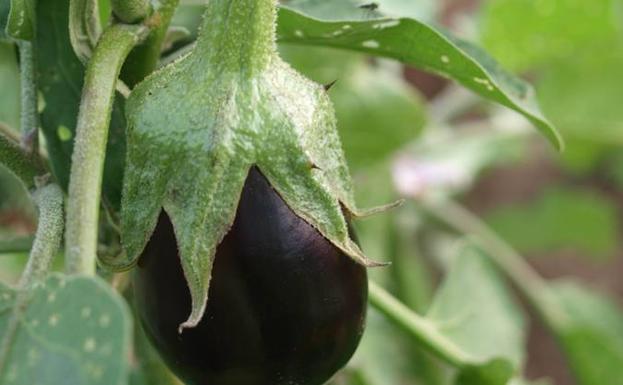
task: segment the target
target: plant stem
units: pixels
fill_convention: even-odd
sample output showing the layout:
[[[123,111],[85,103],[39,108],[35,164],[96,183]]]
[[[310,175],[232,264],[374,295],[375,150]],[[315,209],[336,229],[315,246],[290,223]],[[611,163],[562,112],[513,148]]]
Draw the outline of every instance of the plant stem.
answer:
[[[20,137],[18,132],[4,123],[0,122],[0,136],[4,136],[10,141],[17,143],[20,141]]]
[[[207,5],[200,33],[194,51],[203,59],[202,64],[211,66],[214,71],[225,70],[234,70],[242,76],[253,76],[257,71],[261,71],[270,63],[276,52],[275,32],[277,0],[210,0]]]
[[[0,134],[0,162],[5,166],[16,176],[23,182],[27,189],[32,189],[35,185],[35,177],[45,174],[44,168],[34,159],[23,151],[18,144],[12,141],[3,135]]]
[[[180,0],[163,0],[160,7],[144,22],[150,27],[150,32],[143,43],[132,50],[127,59],[123,67],[121,75],[121,79],[131,88],[142,80],[154,70],[157,68],[160,57],[162,44],[165,37],[171,19]],[[116,1],[121,3],[121,0]]]
[[[99,210],[103,169],[110,117],[115,93],[115,87],[121,66],[128,53],[140,40],[146,29],[142,26],[133,26],[117,24],[106,29],[100,39],[87,66],[83,91],[77,124],[69,186],[69,195],[67,207],[66,248],[67,269],[68,273],[93,275],[95,271]]]
[[[19,282],[18,290],[13,307],[13,312],[3,332],[0,344],[0,373],[2,373],[19,326],[21,318],[27,306],[33,286],[43,280],[47,274],[52,260],[59,248],[62,236],[63,224],[63,192],[57,184],[50,184],[40,188],[33,193],[33,198],[39,210],[39,219],[34,243],[31,250],[28,262]]]
[[[461,350],[456,344],[440,333],[432,322],[412,311],[402,303],[375,283],[369,280],[369,301],[371,305],[393,322],[409,333],[422,344],[427,347],[429,351],[453,366],[459,368],[478,361],[471,357]]]
[[[21,145],[28,154],[35,156],[38,154],[38,104],[35,68],[35,56],[33,50],[33,43],[29,41],[18,41],[20,57],[20,74],[21,96],[21,114],[20,127],[22,134],[21,141]]]
[[[49,270],[50,265],[53,258],[59,249],[63,230],[63,193],[59,186],[55,184],[49,184],[36,191],[33,195],[34,200],[39,210],[39,216],[37,229],[27,265],[21,277],[19,285],[21,289],[27,289],[35,283],[42,281]]]
[[[564,326],[568,320],[566,315],[547,282],[529,265],[525,261],[523,257],[495,233],[475,215],[462,206],[451,199],[437,200],[429,198],[424,198],[419,202],[426,211],[456,230],[470,237],[508,277],[513,283],[528,300],[550,327],[557,328]]]

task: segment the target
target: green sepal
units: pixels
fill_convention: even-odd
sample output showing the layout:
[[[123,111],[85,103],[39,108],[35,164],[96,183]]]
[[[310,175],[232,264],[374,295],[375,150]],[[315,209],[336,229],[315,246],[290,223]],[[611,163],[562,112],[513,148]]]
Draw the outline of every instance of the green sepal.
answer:
[[[240,0],[229,19],[210,26],[191,53],[149,77],[134,89],[127,102],[128,132],[128,149],[121,214],[122,238],[126,253],[119,261],[104,263],[114,268],[127,268],[135,264],[151,235],[162,209],[169,215],[173,224],[183,268],[192,298],[192,313],[180,329],[196,326],[201,319],[206,305],[212,264],[217,247],[232,225],[243,186],[250,168],[256,166],[294,212],[309,223],[338,248],[358,262],[367,266],[380,265],[366,257],[350,236],[345,212],[357,213],[351,181],[337,132],[334,111],[324,87],[301,76],[278,57],[274,44],[274,4],[272,0],[260,0],[247,10],[243,4],[248,0]],[[226,27],[236,16],[257,26],[249,28],[251,43],[244,36],[228,37],[223,33],[240,34],[240,30],[231,33]],[[209,15],[229,3],[217,0],[209,3],[206,21],[216,20]],[[264,41],[262,28],[268,29],[268,40]],[[268,20],[248,20],[264,17]],[[214,44],[205,44],[210,38]]]

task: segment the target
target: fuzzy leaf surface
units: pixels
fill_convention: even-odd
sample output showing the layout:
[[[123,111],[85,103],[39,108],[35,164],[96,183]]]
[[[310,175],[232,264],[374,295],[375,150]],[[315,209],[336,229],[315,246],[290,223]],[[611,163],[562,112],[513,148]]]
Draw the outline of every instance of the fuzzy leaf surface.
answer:
[[[18,385],[55,385],[59,384],[74,385],[92,384],[119,385],[127,383],[129,345],[131,337],[130,314],[123,300],[104,282],[98,278],[53,276],[42,285],[34,288],[25,309],[18,316],[16,329],[11,333],[7,333],[7,327],[14,319],[15,314],[12,310],[17,294],[15,290],[0,284],[0,329],[2,333],[1,343],[10,345],[8,353],[0,364],[3,368],[0,372],[0,383]]]

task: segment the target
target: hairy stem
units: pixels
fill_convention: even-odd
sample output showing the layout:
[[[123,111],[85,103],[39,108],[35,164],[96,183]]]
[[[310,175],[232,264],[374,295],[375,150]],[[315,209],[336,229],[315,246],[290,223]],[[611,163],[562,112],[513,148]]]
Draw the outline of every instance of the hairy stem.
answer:
[[[5,136],[0,134],[0,163],[7,167],[13,174],[21,180],[28,189],[35,187],[35,177],[41,175],[45,174],[46,171],[36,159],[24,152],[16,142],[14,142]]]
[[[17,143],[20,141],[20,136],[18,132],[13,128],[9,126],[4,123],[0,122],[0,136],[3,136],[10,141]]]
[[[44,280],[49,270],[51,262],[60,247],[63,227],[63,192],[57,184],[50,184],[40,188],[32,194],[39,211],[39,222],[35,238],[26,267],[21,277],[19,284],[12,315],[3,331],[0,347],[0,373],[2,373],[22,316],[26,308],[33,286]]]
[[[427,212],[456,230],[470,237],[508,277],[523,294],[550,327],[560,327],[566,323],[567,316],[546,281],[529,265],[525,261],[523,257],[495,233],[475,215],[459,204],[450,199],[436,200],[425,198],[418,202]]]
[[[270,63],[276,52],[276,0],[210,0],[207,5],[200,33],[198,37],[194,51],[204,58],[206,65],[211,65],[216,70],[237,68],[241,75],[250,76],[266,67]]]
[[[20,54],[20,74],[21,96],[21,106],[20,127],[22,135],[21,138],[21,145],[28,154],[34,155],[38,154],[38,106],[35,69],[35,57],[33,47],[33,43],[29,41],[19,41],[18,45]]]
[[[39,216],[37,229],[34,241],[32,245],[28,262],[20,280],[20,288],[27,289],[35,283],[42,281],[49,270],[50,265],[53,258],[59,249],[63,231],[63,193],[59,186],[55,184],[49,184],[36,191],[33,195],[34,200],[39,210]]]
[[[384,315],[391,321],[396,324],[415,338],[431,352],[446,362],[456,367],[462,367],[477,361],[461,350],[456,344],[440,333],[431,321],[415,313],[398,300],[375,283],[369,280],[369,301],[371,305]]]
[[[101,186],[110,117],[115,94],[115,87],[121,67],[128,53],[140,40],[145,31],[145,27],[116,24],[106,29],[100,39],[87,66],[80,108],[78,117],[72,162],[67,210],[66,250],[67,269],[68,273],[93,275],[95,271],[99,210],[101,195]]]

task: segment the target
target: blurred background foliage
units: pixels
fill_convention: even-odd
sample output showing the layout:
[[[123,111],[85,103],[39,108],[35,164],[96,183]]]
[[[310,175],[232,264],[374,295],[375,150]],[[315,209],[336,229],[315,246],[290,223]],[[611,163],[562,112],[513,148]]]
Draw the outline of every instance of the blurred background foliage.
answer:
[[[603,375],[623,372],[623,251],[621,243],[623,204],[623,0],[378,0],[384,13],[433,21],[486,48],[503,66],[533,83],[546,116],[553,121],[568,143],[565,153],[557,153],[521,117],[465,91],[452,82],[390,61],[333,49],[281,44],[283,58],[309,77],[322,84],[336,82],[330,91],[338,117],[340,133],[362,207],[382,204],[400,198],[409,199],[402,207],[356,224],[363,247],[372,257],[393,262],[390,267],[371,271],[372,277],[419,314],[448,323],[444,331],[460,344],[480,349],[483,355],[502,350],[525,374],[517,376],[512,385],[620,384],[617,379]],[[334,385],[448,385],[454,371],[417,345],[410,337],[371,309],[364,341],[350,365],[334,379]],[[420,201],[423,196],[451,199],[513,247],[542,277],[571,279],[551,286],[573,319],[585,328],[557,328],[551,337],[551,326],[523,294],[512,288],[481,254],[464,245],[471,231],[459,231]],[[0,168],[0,280],[14,283],[24,263],[24,254],[5,245],[28,240],[35,227],[33,208],[19,184]],[[19,124],[19,74],[15,47],[5,42],[0,43],[0,122],[17,129]],[[173,23],[180,28],[164,56],[193,41],[200,17],[199,0],[183,1]],[[132,380],[136,384],[171,384],[174,380],[155,375],[162,366],[138,334],[137,354],[144,356]],[[466,377],[461,385],[480,384]],[[102,1],[104,19],[107,1]]]

